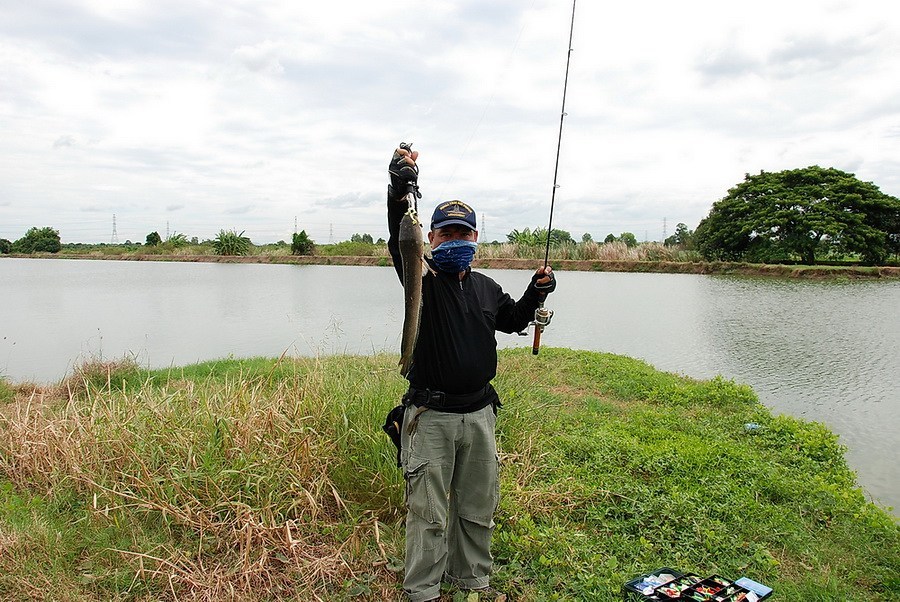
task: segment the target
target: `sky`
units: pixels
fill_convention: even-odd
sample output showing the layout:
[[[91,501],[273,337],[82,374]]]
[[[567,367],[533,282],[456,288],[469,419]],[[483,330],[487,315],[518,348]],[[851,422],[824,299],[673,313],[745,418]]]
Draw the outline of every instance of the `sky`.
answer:
[[[421,213],[428,215],[439,201],[460,198],[476,208],[481,240],[504,240],[513,229],[547,227],[553,200],[552,227],[601,240],[609,233],[633,232],[638,240],[661,240],[681,222],[693,230],[717,201],[749,174],[819,165],[844,170],[896,197],[900,192],[900,11],[884,0],[614,2],[583,0],[576,5],[561,142],[559,133],[573,3],[559,0],[293,1],[259,0],[10,0],[0,4],[0,237],[15,241],[32,226],[57,228],[63,242],[143,242],[149,232],[207,239],[226,229],[242,232],[258,244],[290,239],[296,227],[321,245],[348,239],[356,232],[386,239],[385,202],[388,160],[400,140],[420,150]]]

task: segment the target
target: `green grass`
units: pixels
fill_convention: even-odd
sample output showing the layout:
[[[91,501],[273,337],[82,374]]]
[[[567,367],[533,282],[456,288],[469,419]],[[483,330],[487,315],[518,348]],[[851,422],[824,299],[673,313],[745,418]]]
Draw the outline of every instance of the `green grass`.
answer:
[[[14,389],[11,385],[0,378],[0,404],[13,401],[15,393]]]
[[[87,366],[61,386],[33,393],[16,386],[17,398],[0,405],[0,600],[401,600],[398,576],[403,554],[403,487],[393,448],[379,426],[404,389],[393,355],[368,357],[224,360],[159,371],[143,371],[128,363]],[[499,421],[502,499],[493,543],[497,567],[493,583],[516,600],[619,600],[621,584],[639,573],[666,565],[703,574],[746,575],[775,587],[777,600],[900,600],[900,528],[886,512],[865,501],[834,434],[820,424],[770,414],[747,387],[722,379],[696,381],[657,371],[642,362],[608,354],[545,349],[535,358],[526,350],[504,350],[496,385],[504,402]],[[744,430],[749,421],[762,425],[755,433]]]

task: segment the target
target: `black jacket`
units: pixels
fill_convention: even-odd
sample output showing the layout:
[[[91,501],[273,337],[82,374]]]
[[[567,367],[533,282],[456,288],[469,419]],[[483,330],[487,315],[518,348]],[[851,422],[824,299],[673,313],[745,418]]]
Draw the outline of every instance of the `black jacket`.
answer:
[[[484,388],[496,376],[497,358],[495,331],[510,333],[524,330],[532,319],[540,301],[540,294],[530,284],[519,301],[514,301],[494,280],[480,273],[469,270],[461,281],[458,274],[437,271],[437,276],[426,271],[423,282],[423,304],[419,334],[408,378],[412,387],[419,389],[429,389],[457,395],[471,393]],[[397,238],[401,219],[408,207],[406,202],[388,199],[389,242],[388,247],[396,270],[402,282],[402,267]]]

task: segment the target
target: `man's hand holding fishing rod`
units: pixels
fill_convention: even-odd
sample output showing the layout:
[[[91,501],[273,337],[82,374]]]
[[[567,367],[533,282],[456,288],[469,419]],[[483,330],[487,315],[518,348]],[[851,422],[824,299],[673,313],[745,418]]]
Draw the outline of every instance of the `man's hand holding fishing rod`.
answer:
[[[497,369],[496,331],[511,334],[525,330],[557,282],[550,266],[537,268],[521,297],[516,301],[493,280],[469,267],[477,250],[478,234],[475,211],[462,200],[439,201],[431,216],[427,236],[428,256],[418,212],[419,188],[418,153],[402,143],[390,159],[387,204],[389,232],[388,248],[404,288],[405,308],[400,367],[410,386],[400,405],[387,418],[385,428],[399,446],[399,459],[407,483],[406,556],[403,587],[411,602],[438,600],[442,580],[466,591],[480,591],[480,600],[506,598],[489,587],[492,562],[490,546],[494,515],[499,501],[498,461],[495,428],[500,399],[491,384]]]

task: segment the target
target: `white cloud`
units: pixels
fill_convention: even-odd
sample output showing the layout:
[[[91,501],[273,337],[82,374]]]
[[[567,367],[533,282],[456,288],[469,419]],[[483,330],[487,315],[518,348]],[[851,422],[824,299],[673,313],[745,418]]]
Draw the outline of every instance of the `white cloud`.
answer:
[[[398,140],[412,140],[421,151],[423,205],[451,197],[468,199],[486,219],[491,239],[515,228],[542,226],[549,212],[571,7],[544,0],[483,2],[443,0],[425,3],[338,0],[328,3],[229,0],[193,3],[84,0],[77,2],[22,3],[3,9],[0,35],[0,237],[16,239],[34,224],[54,223],[66,240],[108,240],[115,212],[120,239],[138,240],[169,222],[189,236],[210,237],[224,227],[244,230],[256,242],[289,238],[294,218],[316,240],[342,239],[360,231],[386,237],[383,212],[387,159]],[[578,4],[554,225],[577,234],[630,231],[658,239],[664,221],[695,226],[713,203],[748,173],[818,164],[852,171],[891,194],[900,194],[898,174],[900,97],[893,86],[900,61],[900,20],[874,0],[743,4],[693,0],[677,4]]]
[[[233,52],[233,57],[250,71],[276,75],[284,72],[284,67],[281,62],[282,47],[268,40],[259,44],[253,45],[245,45],[238,48]]]

